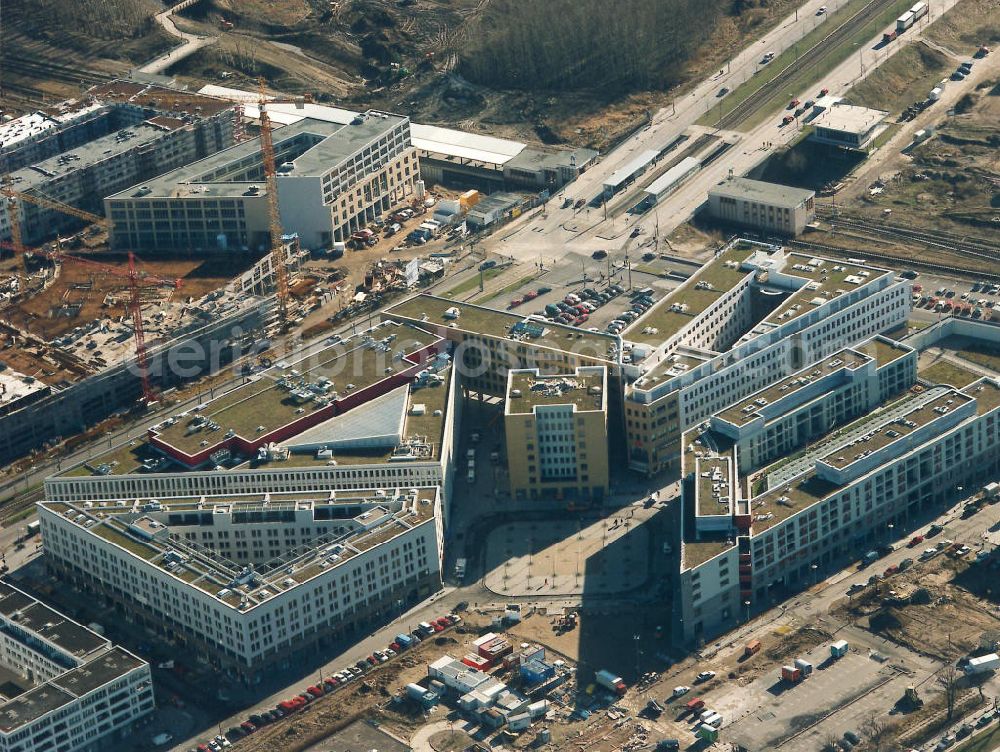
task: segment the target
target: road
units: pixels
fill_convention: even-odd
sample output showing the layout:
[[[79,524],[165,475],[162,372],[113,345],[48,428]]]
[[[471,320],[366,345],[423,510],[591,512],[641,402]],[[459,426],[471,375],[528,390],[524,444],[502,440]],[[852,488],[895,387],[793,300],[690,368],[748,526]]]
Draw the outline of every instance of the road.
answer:
[[[795,127],[778,128],[784,109],[748,132],[710,131],[729,140],[740,140],[727,154],[700,171],[651,211],[639,217],[615,217],[611,215],[605,220],[601,209],[560,209],[561,199],[557,195],[545,216],[535,214],[521,218],[484,243],[490,251],[524,260],[545,256],[559,256],[568,249],[588,256],[595,250],[622,247],[635,226],[650,234],[657,225],[660,233],[665,235],[689,219],[706,200],[707,192],[730,172],[743,176],[777,150],[800,136]],[[716,95],[722,86],[734,89],[752,76],[764,51],[783,52],[830,16],[815,16],[816,8],[825,3],[832,14],[844,2],[823,3],[818,0],[804,4],[796,15],[789,16],[776,29],[741,52],[726,67],[724,72],[707,79],[676,103],[676,108],[664,108],[655,115],[651,124],[629,138],[566,188],[565,195],[590,200],[600,192],[605,178],[643,150],[661,150],[686,131],[706,132],[693,124],[719,101]],[[826,76],[823,86],[840,97],[894,54],[920,37],[920,31],[952,7],[958,0],[943,0],[932,5],[929,16],[897,43],[881,49],[881,32]],[[787,92],[789,98],[810,99],[818,92],[812,90]]]
[[[182,40],[181,44],[170,51],[155,58],[137,69],[142,73],[153,74],[160,74],[179,61],[184,59],[200,49],[217,41],[217,37],[205,36],[187,33],[178,29],[172,17],[176,11],[194,4],[198,0],[183,0],[183,1],[155,15],[156,22],[161,25],[167,33]]]

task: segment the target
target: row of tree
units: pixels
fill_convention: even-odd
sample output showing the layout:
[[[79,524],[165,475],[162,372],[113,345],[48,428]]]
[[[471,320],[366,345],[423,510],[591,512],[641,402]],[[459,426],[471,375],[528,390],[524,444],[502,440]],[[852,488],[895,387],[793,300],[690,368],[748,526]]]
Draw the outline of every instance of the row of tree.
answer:
[[[38,27],[54,27],[77,30],[94,37],[112,39],[131,38],[145,33],[153,22],[151,7],[140,0],[87,0],[83,2],[76,0],[12,0],[8,15],[10,20],[21,19],[20,23]]]
[[[496,0],[468,37],[471,41],[463,51],[459,72],[472,81],[496,88],[563,91],[579,90],[606,91],[610,98],[632,91],[668,88],[681,79],[685,65],[720,17],[730,9],[730,0],[547,0]]]

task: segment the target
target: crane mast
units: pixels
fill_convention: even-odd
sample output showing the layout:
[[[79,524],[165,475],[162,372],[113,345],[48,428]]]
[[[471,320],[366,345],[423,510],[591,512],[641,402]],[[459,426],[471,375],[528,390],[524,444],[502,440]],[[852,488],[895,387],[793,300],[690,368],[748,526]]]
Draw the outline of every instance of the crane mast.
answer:
[[[288,312],[288,282],[284,251],[282,243],[282,232],[277,187],[277,177],[274,148],[269,117],[266,111],[266,99],[263,78],[259,83],[259,108],[261,148],[266,185],[271,249],[271,258],[276,280],[276,291],[279,323],[283,328],[287,326]]]

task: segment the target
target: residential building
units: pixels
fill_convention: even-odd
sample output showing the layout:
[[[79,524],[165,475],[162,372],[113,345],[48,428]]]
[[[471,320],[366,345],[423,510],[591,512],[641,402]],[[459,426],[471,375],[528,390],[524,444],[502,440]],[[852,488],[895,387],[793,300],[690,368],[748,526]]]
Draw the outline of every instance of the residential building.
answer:
[[[408,118],[370,110],[343,124],[308,117],[272,131],[278,175],[278,198],[282,228],[287,233],[297,234],[303,247],[311,249],[329,249],[333,242],[345,241],[372,220],[413,196],[420,171],[411,141]],[[111,239],[115,248],[256,251],[269,247],[269,221],[267,191],[259,138],[250,140],[105,198],[106,212],[112,222]]]
[[[607,370],[605,366],[587,366],[562,375],[541,375],[538,369],[509,371],[504,418],[510,490],[512,496],[519,499],[578,499],[589,502],[602,500],[609,488],[608,445]]]
[[[946,385],[916,386],[913,348],[876,338],[856,348],[846,350],[713,415],[708,427],[700,426],[685,434],[682,461],[682,542],[679,588],[679,636],[688,644],[710,639],[748,617],[751,609],[764,608],[811,584],[818,570],[859,557],[866,550],[893,540],[893,528],[905,530],[908,522],[952,499],[956,487],[970,487],[996,477],[1000,469],[1000,381],[986,376],[961,389]],[[763,430],[783,440],[777,452],[755,440]],[[796,425],[807,430],[782,436],[781,425]]]
[[[69,752],[98,752],[129,737],[136,729],[140,721],[155,710],[150,665],[92,630],[74,622],[8,583],[0,583],[0,665],[4,670],[5,688],[0,706],[0,752],[34,752],[48,749]]]
[[[794,237],[803,233],[806,226],[815,220],[815,195],[814,191],[739,177],[730,176],[709,191],[708,200],[709,212],[713,219],[734,226]]]
[[[32,113],[0,126],[0,158],[7,160],[13,190],[55,200],[92,213],[103,214],[103,197],[224,149],[234,144],[234,111],[231,102],[211,97],[174,91],[160,87],[118,80],[89,89],[86,97]],[[78,227],[81,220],[68,214],[23,200],[18,202],[22,239],[26,245],[37,245],[66,229]],[[0,240],[10,240],[11,233],[8,201],[0,202]]]
[[[217,499],[201,496],[72,503],[41,501],[39,516],[48,565],[68,582],[116,601],[142,624],[178,641],[181,645],[239,681],[255,683],[269,670],[289,667],[321,648],[401,612],[404,605],[422,600],[440,587],[442,524],[441,496],[438,488],[383,488],[351,492],[232,494]]]

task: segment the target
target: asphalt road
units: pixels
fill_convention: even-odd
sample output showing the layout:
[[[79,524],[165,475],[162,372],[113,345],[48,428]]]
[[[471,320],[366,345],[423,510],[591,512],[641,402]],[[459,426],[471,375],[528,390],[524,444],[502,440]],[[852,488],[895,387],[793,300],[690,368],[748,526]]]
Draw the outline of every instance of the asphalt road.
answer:
[[[545,216],[533,213],[518,220],[483,243],[488,250],[526,260],[542,255],[556,256],[568,249],[588,255],[594,250],[618,248],[625,243],[631,230],[638,225],[649,235],[657,225],[660,233],[665,235],[690,218],[706,199],[708,190],[730,172],[742,176],[766,159],[771,152],[798,137],[795,126],[779,128],[784,109],[747,133],[716,131],[692,125],[719,101],[716,95],[722,85],[732,89],[751,77],[765,50],[781,54],[830,15],[815,16],[818,6],[827,5],[831,13],[844,4],[815,1],[800,7],[797,22],[793,14],[766,36],[746,48],[727,65],[724,73],[707,79],[676,103],[676,110],[665,108],[655,115],[651,124],[626,140],[565,189],[565,196],[590,200],[600,193],[604,180],[640,152],[649,149],[661,150],[686,130],[715,133],[730,140],[738,139],[737,146],[696,174],[651,211],[639,217],[610,215],[605,221],[602,209],[559,209],[562,193],[555,196]],[[898,51],[919,38],[921,29],[914,28],[897,44],[880,48],[881,32],[826,76],[822,85],[839,96]],[[933,4],[922,28],[950,9],[958,0],[942,0]],[[817,93],[810,91],[788,91],[788,98],[809,99]]]

